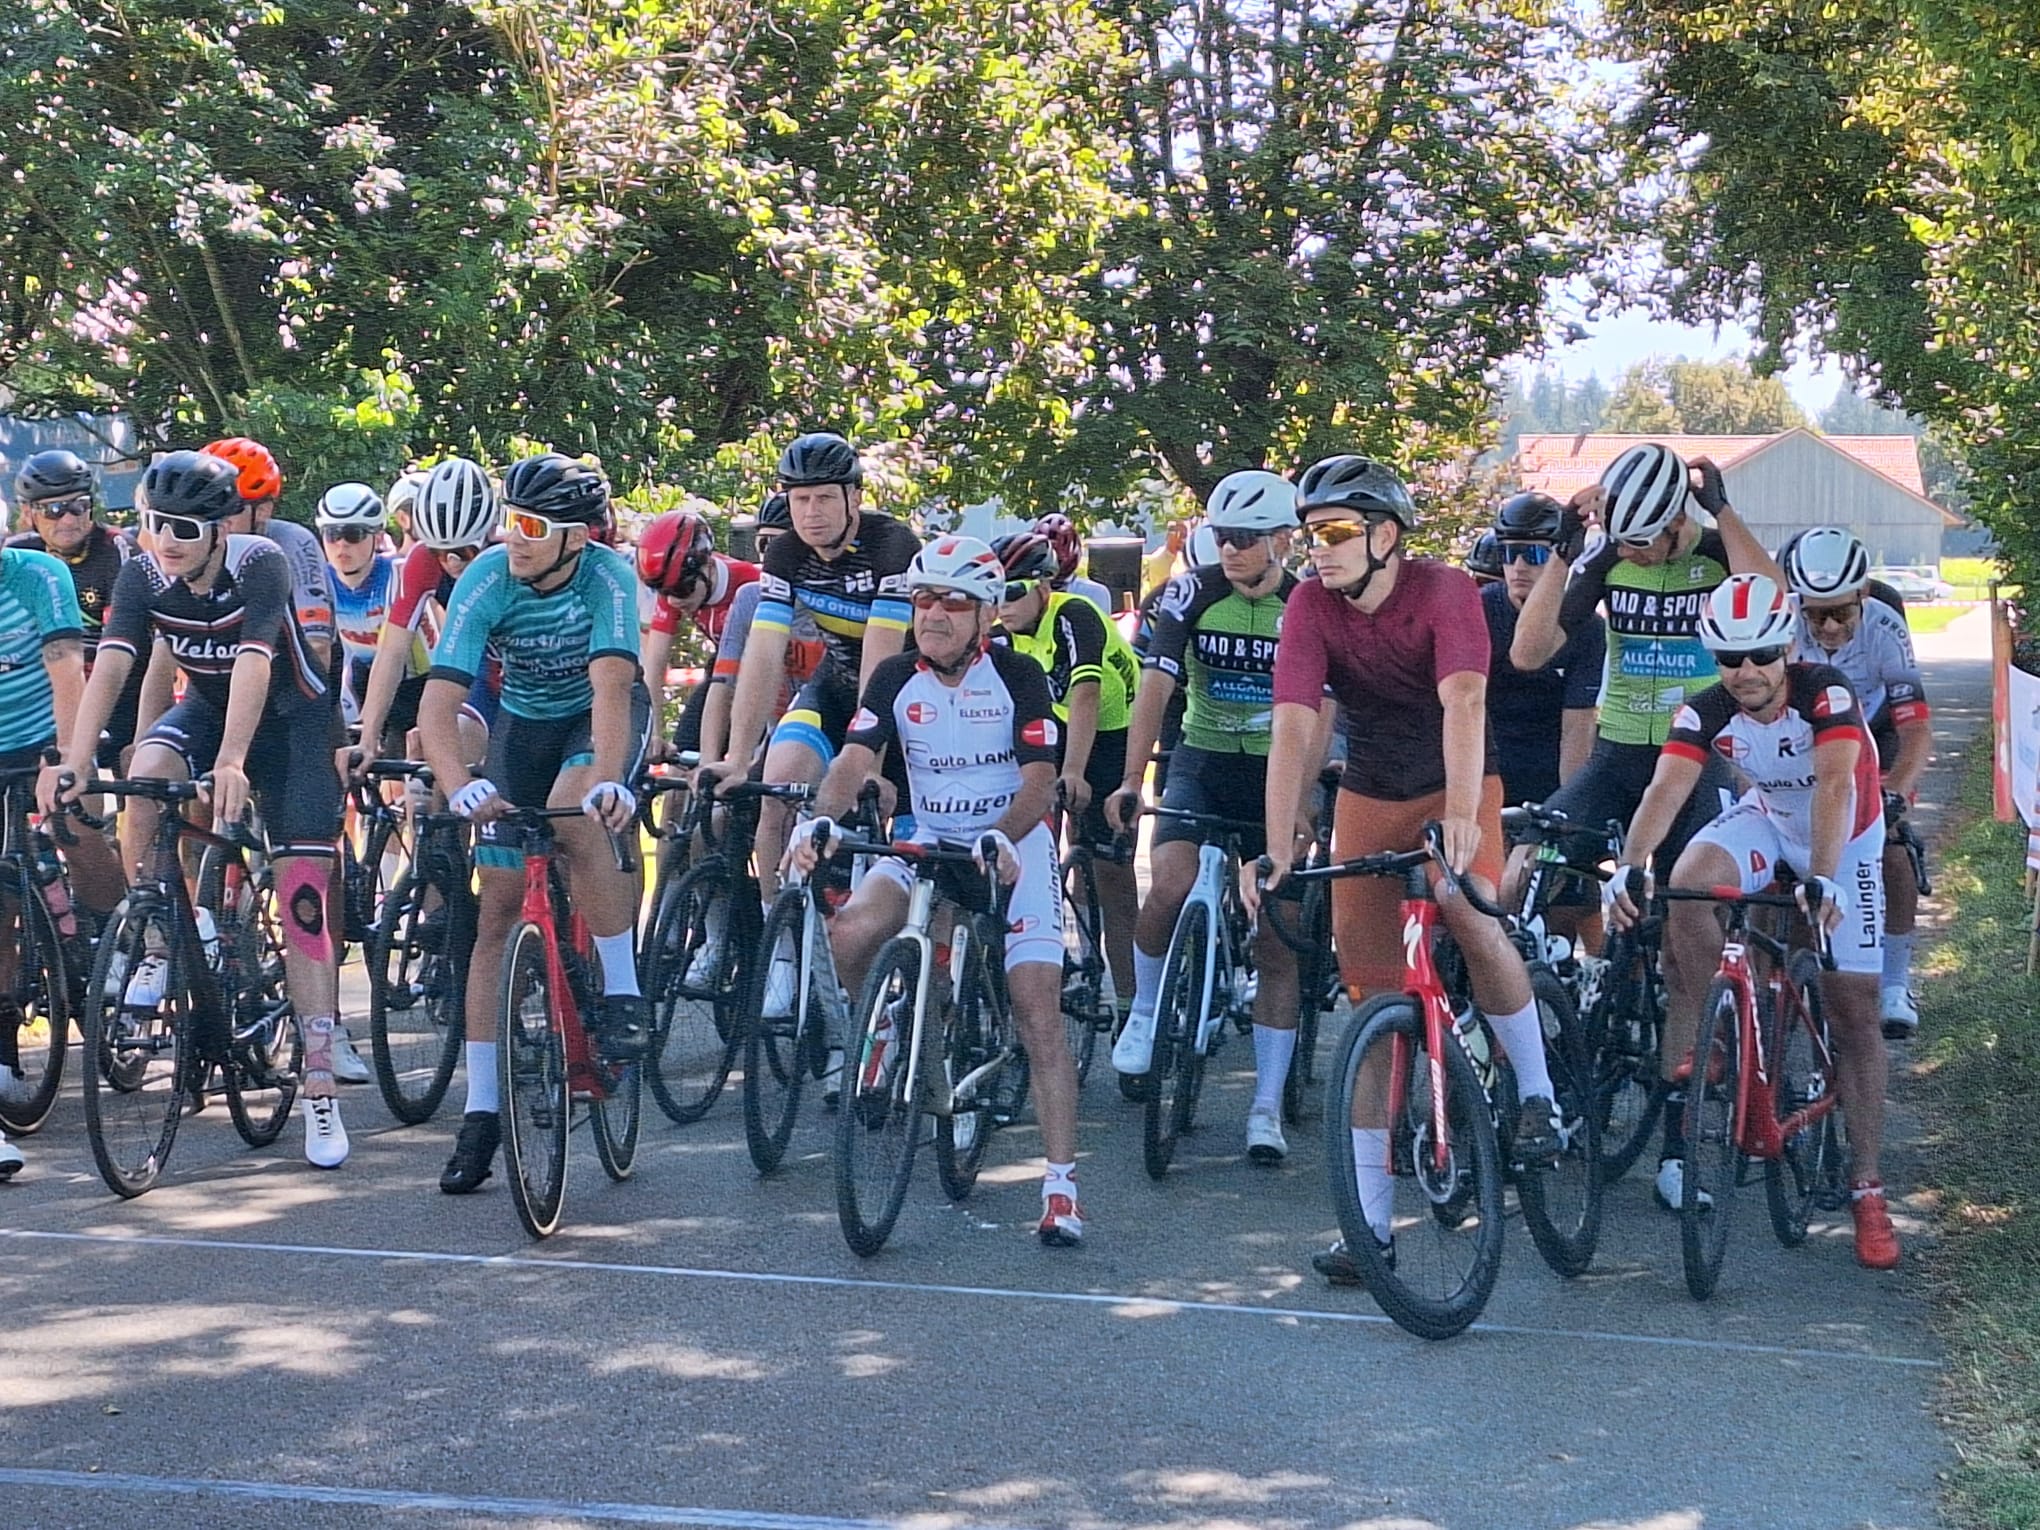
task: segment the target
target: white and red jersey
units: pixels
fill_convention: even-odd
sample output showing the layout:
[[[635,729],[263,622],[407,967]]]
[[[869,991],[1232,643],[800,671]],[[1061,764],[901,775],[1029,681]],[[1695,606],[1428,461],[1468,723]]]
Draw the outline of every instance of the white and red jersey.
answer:
[[[1773,720],[1764,722],[1744,711],[1724,684],[1717,683],[1678,709],[1663,748],[1670,754],[1704,763],[1710,750],[1726,759],[1755,789],[1756,799],[1789,841],[1810,845],[1816,781],[1815,748],[1837,737],[1856,736],[1860,745],[1853,773],[1853,800],[1847,833],[1850,840],[1881,821],[1882,805],[1877,755],[1860,702],[1841,671],[1825,664],[1790,663],[1786,667],[1786,703]]]
[[[719,644],[740,590],[759,579],[759,566],[717,553],[711,555],[709,592],[697,609],[690,615],[664,593],[657,596],[649,630],[666,635],[678,634],[683,623],[691,621],[697,632],[711,645]]]

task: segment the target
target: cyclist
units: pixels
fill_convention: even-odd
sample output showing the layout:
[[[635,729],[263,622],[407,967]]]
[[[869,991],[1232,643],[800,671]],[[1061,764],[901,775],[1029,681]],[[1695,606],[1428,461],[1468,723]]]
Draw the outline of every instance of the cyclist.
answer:
[[[1014,1017],[1028,1055],[1046,1159],[1039,1238],[1049,1246],[1075,1246],[1085,1229],[1075,1182],[1078,1080],[1061,1025],[1061,902],[1054,841],[1044,819],[1053,802],[1059,729],[1044,672],[1034,661],[989,641],[994,607],[1007,580],[996,554],[977,538],[941,537],[914,557],[904,579],[912,603],[916,651],[896,655],[877,666],[814,805],[817,813],[794,838],[790,862],[806,873],[830,850],[836,814],[848,809],[887,752],[903,756],[919,842],[965,841],[983,857],[986,840],[996,848],[999,876],[1012,888],[1005,962]],[[830,936],[841,979],[856,993],[880,947],[903,926],[913,876],[902,861],[881,860],[834,919]],[[890,1065],[883,1045],[864,1065],[877,1071]]]
[[[771,733],[762,775],[773,783],[819,782],[836,753],[862,690],[879,664],[900,651],[912,618],[901,582],[920,545],[910,528],[882,513],[862,509],[862,467],[855,448],[839,435],[811,432],[787,446],[778,463],[779,483],[788,496],[792,531],[773,543],[760,571],[761,594],[732,700],[728,743],[720,762],[705,761],[699,773],[711,792],[718,776],[745,772],[775,704],[795,619],[802,610],[812,614],[823,635],[827,656]],[[775,895],[788,822],[783,803],[763,800],[755,840],[762,895],[767,902]],[[767,1003],[776,1012],[793,1001],[796,975],[790,962],[775,959],[767,984]]]
[[[702,717],[700,748],[702,761],[723,759],[727,749],[732,695],[744,661],[749,635],[763,592],[762,582],[754,581],[738,588],[719,640]],[[827,652],[812,612],[798,611],[789,630],[779,695],[768,709],[774,720],[783,715],[795,691],[813,677]],[[766,500],[758,516],[755,532],[758,559],[761,566],[772,543],[793,530],[786,494],[777,491]]]
[[[1030,528],[1031,532],[1046,539],[1053,550],[1057,564],[1052,587],[1058,592],[1076,595],[1091,602],[1108,619],[1112,613],[1112,594],[1103,584],[1078,573],[1084,552],[1081,536],[1073,521],[1061,513],[1049,513],[1038,518]]]
[[[395,559],[379,550],[389,518],[382,498],[367,484],[352,482],[335,485],[322,494],[315,511],[315,526],[325,552],[328,581],[333,594],[336,633],[343,655],[340,695],[344,719],[351,724],[359,723],[360,705],[397,583]],[[423,686],[423,668],[416,665],[400,686],[394,708],[414,720],[417,700]]]
[[[462,1128],[439,1185],[446,1194],[471,1193],[489,1176],[500,1137],[497,1043],[503,946],[518,917],[523,889],[522,855],[498,837],[496,824],[511,807],[579,806],[587,820],[560,823],[557,837],[576,908],[588,924],[601,965],[605,997],[588,1026],[606,1055],[627,1060],[643,1053],[649,1014],[639,989],[632,937],[638,905],[636,876],[618,870],[606,835],[626,832],[637,808],[631,785],[642,762],[650,721],[649,695],[638,681],[635,577],[628,557],[592,539],[609,512],[609,486],[597,469],[549,452],[513,464],[503,482],[505,540],[476,556],[453,589],[420,711],[419,729],[425,754],[453,811],[477,824],[478,921],[466,992],[467,1093]],[[502,695],[482,774],[470,772],[458,725],[459,711],[492,645],[501,657]]]
[[[1464,559],[1464,569],[1481,589],[1501,583],[1504,571],[1500,541],[1492,529],[1481,532]]]
[[[1348,752],[1335,813],[1334,852],[1341,859],[1417,848],[1429,821],[1442,823],[1447,862],[1490,897],[1502,870],[1501,783],[1484,709],[1490,651],[1478,593],[1462,570],[1405,554],[1403,541],[1418,519],[1410,492],[1391,468],[1362,456],[1347,454],[1321,460],[1302,475],[1296,492],[1317,578],[1303,582],[1291,603],[1275,668],[1273,736],[1263,798],[1274,887],[1293,865],[1296,841],[1277,827],[1294,821],[1323,751],[1317,735],[1329,699],[1345,718]],[[1520,1100],[1514,1148],[1527,1163],[1551,1160],[1559,1145],[1541,1026],[1523,959],[1501,926],[1460,897],[1444,896],[1440,913],[1465,957],[1473,996],[1514,1068]],[[1341,974],[1355,1001],[1402,987],[1404,971],[1396,882],[1349,878],[1334,884],[1333,921]],[[1356,1099],[1350,1135],[1361,1203],[1378,1242],[1392,1247],[1386,1126],[1375,1114],[1381,1102]],[[1335,1283],[1357,1282],[1358,1272],[1342,1241],[1314,1257],[1314,1267]],[[1242,866],[1241,892],[1251,910],[1259,906],[1254,866]]]
[[[411,470],[400,474],[384,497],[393,531],[392,536],[394,555],[401,559],[415,540],[414,513],[427,477],[425,472]]]
[[[1801,911],[1826,929],[1836,970],[1822,977],[1822,993],[1835,1041],[1838,1095],[1847,1120],[1856,1257],[1866,1268],[1892,1269],[1901,1256],[1879,1172],[1887,1062],[1879,1022],[1884,826],[1876,757],[1861,703],[1835,666],[1789,661],[1797,621],[1790,597],[1766,576],[1739,573],[1715,589],[1703,610],[1698,631],[1722,678],[1681,705],[1644,798],[1629,826],[1624,864],[1607,886],[1610,917],[1623,926],[1639,917],[1634,892],[1648,893],[1650,864],[1707,759],[1729,756],[1753,785],[1741,800],[1694,836],[1672,866],[1669,885],[1685,890],[1732,886],[1752,894],[1768,886],[1784,864],[1801,874],[1795,892]],[[1665,1053],[1694,1071],[1691,1053],[1705,992],[1718,967],[1724,937],[1714,909],[1705,902],[1681,901],[1670,905],[1663,944],[1667,997]],[[1683,1168],[1670,1188],[1683,1191]]]
[[[1059,765],[1072,842],[1080,840],[1097,853],[1094,870],[1105,922],[1105,945],[1117,993],[1132,992],[1132,932],[1137,913],[1138,894],[1132,859],[1116,854],[1116,834],[1104,815],[1105,803],[1126,776],[1126,750],[1131,698],[1137,690],[1139,661],[1117,629],[1085,596],[1053,588],[1059,561],[1050,541],[1036,532],[1003,536],[991,544],[1006,573],[994,636],[1038,663],[1046,672],[1056,716],[1064,726]]]
[[[1890,583],[1870,576],[1863,586],[1865,594],[1884,605],[1901,618],[1906,616],[1907,608],[1904,596]],[[1799,541],[1808,533],[1804,530],[1793,534],[1777,552],[1776,561],[1782,571]]]
[[[643,636],[641,661],[647,685],[652,689],[655,713],[663,711],[665,677],[675,637],[685,619],[711,647],[719,643],[740,592],[758,580],[758,566],[715,551],[713,532],[701,515],[678,509],[658,516],[644,529],[635,547],[639,582],[657,594],[653,617]],[[699,751],[710,686],[703,682],[689,695],[676,724],[673,746],[678,751]]]
[[[226,535],[254,534],[268,538],[284,552],[290,573],[299,620],[320,659],[335,661],[332,604],[323,549],[317,535],[298,524],[274,517],[284,482],[276,457],[265,447],[249,438],[235,437],[214,442],[203,448],[204,453],[227,461],[237,468],[241,509],[221,527]]]
[[[1550,559],[1563,527],[1564,507],[1550,496],[1530,491],[1510,497],[1498,507],[1490,534],[1496,539],[1502,579],[1481,591],[1493,654],[1487,697],[1489,724],[1495,735],[1505,795],[1508,804],[1544,802],[1584,763],[1593,746],[1597,702],[1605,658],[1605,626],[1597,613],[1587,613],[1551,660],[1535,671],[1519,671],[1509,659],[1521,609]]]
[[[84,621],[71,574],[55,556],[39,550],[10,546],[0,553],[0,770],[17,771],[39,766],[38,797],[45,802],[55,799],[56,772],[42,762],[45,748],[68,746],[85,682],[83,654]],[[33,1092],[20,1070],[19,1034],[27,1018],[16,995],[21,946],[14,927],[15,908],[0,908],[0,1030],[0,1100],[20,1101]],[[0,1131],[0,1182],[22,1169],[23,1155]],[[90,839],[105,847],[95,835],[79,835],[80,842]]]
[[[1253,469],[1228,475],[1214,488],[1207,509],[1219,561],[1173,578],[1157,605],[1128,732],[1125,777],[1105,809],[1109,825],[1131,830],[1139,811],[1141,779],[1171,698],[1180,683],[1188,694],[1181,742],[1173,752],[1161,803],[1165,808],[1261,824],[1277,645],[1287,602],[1300,583],[1283,565],[1277,543],[1294,528],[1295,487],[1277,474]],[[1206,830],[1158,818],[1150,847],[1150,886],[1135,927],[1133,1002],[1112,1057],[1115,1070],[1132,1077],[1149,1072],[1161,981],[1175,921],[1197,875],[1198,850]],[[1296,1043],[1298,979],[1294,955],[1270,924],[1260,930],[1254,947],[1258,985],[1254,1005],[1255,1092],[1246,1124],[1249,1161],[1275,1165],[1287,1156],[1280,1101]],[[1264,834],[1244,833],[1240,853],[1249,860],[1261,854]],[[1294,810],[1273,828],[1279,840],[1298,817]]]
[[[1832,665],[1844,672],[1861,703],[1877,752],[1888,822],[1895,822],[1915,796],[1933,746],[1930,713],[1906,620],[1869,592],[1867,551],[1855,535],[1839,527],[1820,527],[1797,536],[1781,558],[1788,585],[1799,606],[1792,656],[1798,662]],[[1883,865],[1885,897],[1880,1013],[1886,1039],[1907,1039],[1915,1033],[1920,1019],[1910,989],[1912,950],[1917,911],[1917,887],[1904,846],[1887,836]]]
[[[286,990],[304,1041],[305,1157],[315,1167],[336,1168],[347,1159],[348,1139],[339,1111],[333,1058],[337,1008],[336,950],[328,917],[340,822],[340,786],[331,761],[338,706],[325,665],[296,613],[287,557],[272,541],[223,529],[244,510],[233,463],[199,452],[173,451],[149,465],[139,487],[154,550],[130,560],[121,570],[94,668],[64,758],[64,797],[75,801],[91,768],[96,740],[133,666],[153,644],[188,677],[184,695],[138,739],[129,773],[140,779],[189,780],[209,774],[212,814],[221,827],[240,824],[252,799],[262,813],[274,852],[275,901],[282,926]],[[168,963],[154,954],[138,965],[125,990],[130,1003],[160,1002]],[[129,798],[123,818],[136,820],[143,847],[155,829],[155,804]]]

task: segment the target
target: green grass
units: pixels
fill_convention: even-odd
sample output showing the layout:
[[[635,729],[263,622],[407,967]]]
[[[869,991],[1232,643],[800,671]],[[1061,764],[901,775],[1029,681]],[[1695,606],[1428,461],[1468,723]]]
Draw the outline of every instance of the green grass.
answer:
[[[1976,607],[1954,604],[1922,605],[1913,602],[1907,606],[1906,619],[1911,632],[1916,636],[1941,632],[1957,619],[1970,614]]]
[[[2025,976],[2030,908],[2023,891],[2024,831],[1991,820],[1990,752],[1976,751],[1960,800],[1962,829],[1941,856],[1937,890],[1946,908],[1939,941],[1922,957],[1924,1029],[1915,1050],[1923,1062],[1915,1088],[1927,1125],[1927,1189],[1938,1204],[1942,1242],[1922,1259],[1948,1357],[1941,1398],[1942,1421],[1959,1462],[1948,1483],[1948,1517],[1966,1530],[2036,1530],[2040,1525],[2040,1019],[2040,984]]]
[[[1954,587],[1954,600],[1983,600],[1988,598],[1990,582],[1999,576],[1995,559],[1976,557],[1944,558],[1940,564],[1940,577]]]

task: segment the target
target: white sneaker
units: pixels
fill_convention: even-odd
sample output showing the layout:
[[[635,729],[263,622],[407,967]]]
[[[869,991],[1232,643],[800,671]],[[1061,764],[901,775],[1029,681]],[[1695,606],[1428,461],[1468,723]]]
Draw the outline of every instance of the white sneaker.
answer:
[[[169,964],[166,953],[148,952],[125,985],[124,1003],[133,1008],[153,1008],[161,1003],[167,990]]]
[[[797,1000],[798,964],[793,957],[775,954],[769,971],[763,1010],[765,1015],[774,1017],[790,1015],[794,1012]]]
[[[21,1071],[10,1066],[0,1066],[0,1103],[24,1105],[33,1097],[35,1091]]]
[[[1886,1039],[1907,1040],[1916,1033],[1919,1023],[1919,1016],[1914,998],[1905,985],[1884,985],[1881,990],[1881,1016],[1883,1033]]]
[[[25,1161],[18,1148],[6,1139],[4,1134],[0,1134],[0,1183],[10,1178],[25,1165]]]
[[[1674,1212],[1680,1211],[1683,1203],[1683,1178],[1684,1160],[1675,1158],[1661,1161],[1654,1182],[1654,1199],[1661,1209]],[[1704,1208],[1712,1206],[1711,1193],[1703,1189],[1698,1194],[1699,1203]]]
[[[1151,1067],[1156,1020],[1153,1014],[1135,1010],[1129,1014],[1127,1022],[1113,1048],[1112,1063],[1117,1072],[1131,1076],[1145,1075]]]
[[[1251,1162],[1270,1165],[1282,1162],[1287,1156],[1287,1145],[1278,1112],[1251,1111],[1247,1119],[1247,1156]]]
[[[728,912],[727,903],[719,903],[712,908],[705,940],[693,958],[684,976],[685,985],[694,988],[706,988],[714,984],[722,968]]]
[[[336,1082],[344,1084],[365,1084],[373,1081],[373,1074],[368,1064],[361,1058],[344,1026],[336,1024],[333,1031],[332,1070]]]
[[[331,1169],[341,1166],[349,1155],[349,1141],[340,1113],[339,1102],[335,1097],[306,1098],[304,1111],[306,1131],[304,1152],[307,1162],[317,1167]]]

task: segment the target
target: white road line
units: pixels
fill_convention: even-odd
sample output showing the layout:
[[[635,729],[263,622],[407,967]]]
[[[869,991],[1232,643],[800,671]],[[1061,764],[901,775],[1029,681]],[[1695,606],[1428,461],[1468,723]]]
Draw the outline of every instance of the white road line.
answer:
[[[595,1520],[644,1525],[702,1527],[706,1530],[901,1530],[923,1516],[877,1520],[630,1503],[560,1501],[233,1480],[171,1478],[125,1473],[92,1473],[0,1467],[0,1485],[159,1497],[198,1497],[267,1502],[310,1503],[408,1512],[425,1511],[547,1521]]]
[[[1378,1313],[1305,1309],[1124,1294],[1065,1292],[558,1258],[290,1244],[145,1234],[106,1234],[0,1228],[0,1239],[51,1241],[117,1246],[128,1245],[353,1259],[622,1274],[660,1278],[974,1297],[1186,1313],[1198,1313],[1392,1327],[1391,1319]],[[1469,1331],[1507,1337],[1542,1338],[1923,1369],[1937,1369],[1940,1362],[1927,1358],[1740,1341],[1480,1322]]]

